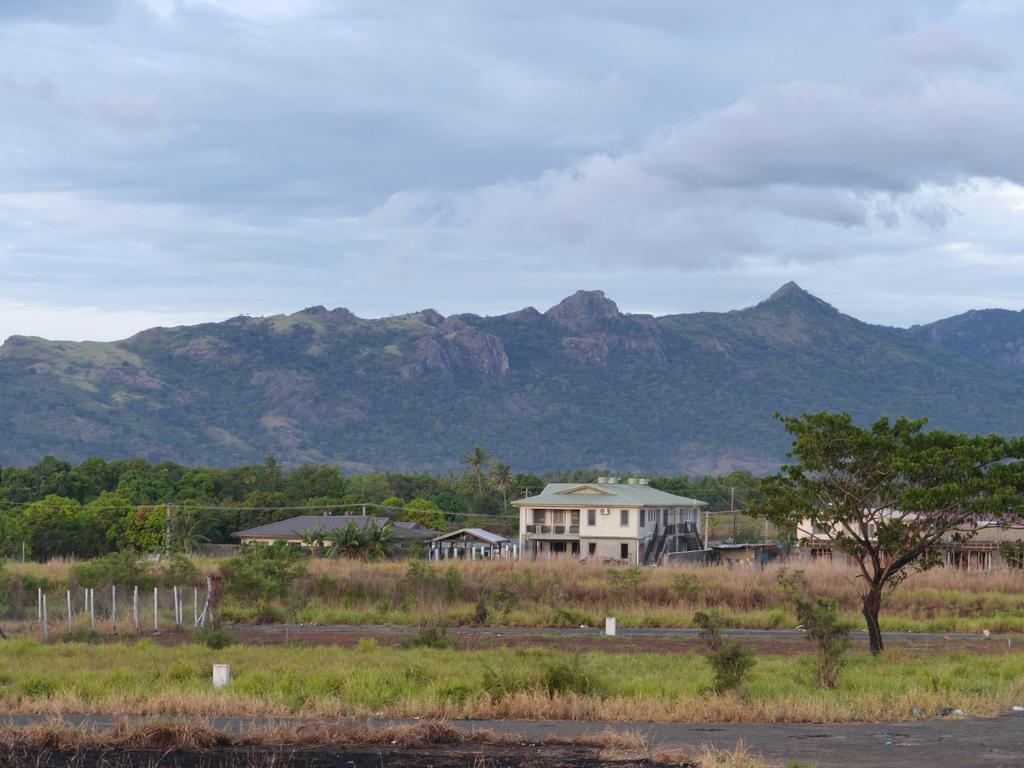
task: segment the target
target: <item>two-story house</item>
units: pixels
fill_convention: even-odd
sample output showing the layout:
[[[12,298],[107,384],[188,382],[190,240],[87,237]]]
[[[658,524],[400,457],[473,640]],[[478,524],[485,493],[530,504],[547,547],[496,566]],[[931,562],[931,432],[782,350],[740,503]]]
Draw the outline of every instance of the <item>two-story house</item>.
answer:
[[[701,529],[700,510],[707,506],[705,502],[668,493],[651,487],[645,478],[631,478],[623,481],[615,477],[600,477],[593,483],[549,483],[540,494],[511,502],[518,508],[521,546],[520,557],[529,559],[554,555],[576,556],[582,559],[620,560],[633,564],[658,564],[667,553],[701,549]]]

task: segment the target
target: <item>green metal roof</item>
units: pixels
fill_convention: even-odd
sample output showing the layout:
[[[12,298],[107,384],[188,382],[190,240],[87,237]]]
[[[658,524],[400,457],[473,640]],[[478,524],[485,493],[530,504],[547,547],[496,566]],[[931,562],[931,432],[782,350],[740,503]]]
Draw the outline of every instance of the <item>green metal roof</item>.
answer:
[[[531,507],[551,505],[589,507],[641,506],[690,506],[702,507],[707,506],[706,502],[665,492],[646,485],[623,483],[549,483],[540,494],[511,502],[515,506],[527,506]]]

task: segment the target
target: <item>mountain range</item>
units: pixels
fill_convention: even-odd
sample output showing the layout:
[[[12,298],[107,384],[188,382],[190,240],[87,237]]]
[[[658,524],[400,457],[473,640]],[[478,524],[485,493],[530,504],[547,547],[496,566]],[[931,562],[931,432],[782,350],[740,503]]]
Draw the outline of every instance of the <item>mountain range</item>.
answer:
[[[741,468],[767,472],[783,461],[789,441],[772,412],[791,414],[814,410],[848,410],[862,423],[884,415],[927,416],[933,426],[968,432],[1024,433],[1024,312],[981,310],[906,329],[867,324],[845,314],[790,282],[754,307],[728,312],[655,316],[623,313],[602,291],[579,291],[543,313],[531,307],[502,316],[443,315],[431,309],[382,319],[362,319],[345,309],[309,308],[290,315],[233,318],[223,322],[147,330],[117,342],[68,342],[13,335],[0,348],[0,463],[25,465],[49,453],[72,461],[95,455],[223,466],[260,461],[271,453],[282,463],[335,463],[354,471],[373,469],[443,471],[459,467],[464,453],[477,442],[521,472],[576,467],[611,468],[618,472],[705,473]]]

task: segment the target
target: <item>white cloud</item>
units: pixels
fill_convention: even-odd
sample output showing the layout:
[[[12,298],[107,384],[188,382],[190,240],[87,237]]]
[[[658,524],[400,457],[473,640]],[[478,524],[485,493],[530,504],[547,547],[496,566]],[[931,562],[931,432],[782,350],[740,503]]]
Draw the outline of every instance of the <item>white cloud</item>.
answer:
[[[0,256],[7,299],[26,307],[89,305],[124,323],[158,305],[198,316],[269,312],[316,303],[347,304],[366,316],[436,305],[441,311],[495,311],[548,301],[602,279],[624,307],[641,310],[722,309],[755,300],[792,277],[857,311],[857,290],[873,319],[908,322],[963,305],[953,297],[1001,297],[1021,254],[1024,108],[1020,63],[1013,54],[1019,10],[996,4],[756,4],[528,2],[514,6],[447,0],[438,4],[245,0],[111,0],[72,14],[67,3],[18,1],[0,6],[0,95],[7,109],[0,125]],[[905,301],[872,303],[886,274],[902,281]],[[41,311],[39,326],[58,331],[48,318],[75,317]],[[27,313],[19,330],[37,333]],[[62,336],[79,332],[72,318]]]

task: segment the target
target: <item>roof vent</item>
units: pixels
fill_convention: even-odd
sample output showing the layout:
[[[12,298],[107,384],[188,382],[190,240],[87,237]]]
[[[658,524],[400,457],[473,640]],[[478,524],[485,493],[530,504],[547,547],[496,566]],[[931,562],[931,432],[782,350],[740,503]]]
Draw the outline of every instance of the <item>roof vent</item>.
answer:
[[[621,481],[619,477],[608,477],[607,479],[607,483],[610,484],[617,484]]]
[[[631,478],[633,477],[626,479],[626,483],[630,485],[636,485],[637,483],[637,478]]]
[[[601,476],[596,479],[596,483],[601,484],[607,484],[609,480],[609,478],[605,476]]]
[[[637,478],[636,480],[637,484],[644,486],[648,486],[649,484],[649,479],[647,478]]]

